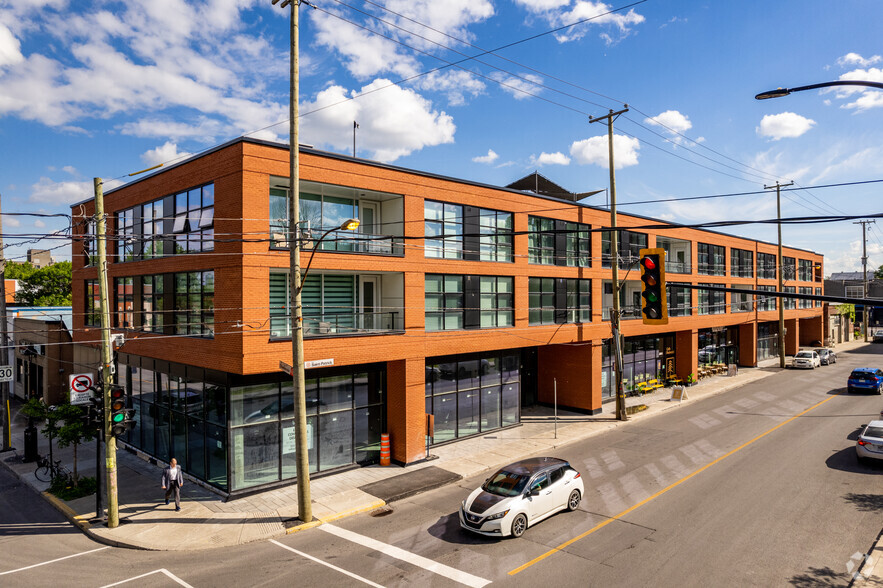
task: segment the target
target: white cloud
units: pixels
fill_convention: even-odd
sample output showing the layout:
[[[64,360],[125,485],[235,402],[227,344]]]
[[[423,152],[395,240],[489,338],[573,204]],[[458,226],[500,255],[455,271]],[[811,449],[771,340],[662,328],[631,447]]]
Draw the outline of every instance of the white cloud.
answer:
[[[20,42],[10,30],[0,22],[0,67],[21,63],[25,59],[21,52],[21,46]]]
[[[62,170],[70,175],[77,176],[79,176],[79,172],[77,171],[75,167],[68,165],[62,167]]]
[[[584,140],[574,142],[570,148],[570,154],[577,163],[582,165],[593,164],[609,170],[608,140],[607,135],[588,138]],[[638,139],[622,135],[614,134],[614,166],[616,170],[638,164],[638,152],[640,148],[640,143]]]
[[[433,109],[432,103],[412,90],[393,85],[387,79],[378,79],[358,91],[352,91],[349,95],[364,94],[359,100],[347,100],[348,96],[346,89],[337,85],[327,88],[319,93],[314,101],[301,105],[301,112],[317,111],[304,118],[301,125],[302,141],[318,145],[326,145],[344,152],[350,152],[352,145],[352,121],[357,121],[361,127],[357,137],[357,153],[370,152],[372,158],[389,163],[424,147],[453,142],[456,127],[451,116]],[[335,108],[317,109],[327,105],[338,104]],[[385,88],[383,92],[372,92],[380,88]]]
[[[3,225],[8,228],[10,227],[14,227],[16,228],[21,226],[21,223],[19,219],[15,217],[4,216],[2,220]]]
[[[853,153],[851,146],[834,145],[819,155],[820,165],[813,169],[818,172],[808,182],[814,184],[826,179],[837,178],[851,178],[859,175],[876,174],[883,172],[883,148],[877,147],[869,147]]]
[[[174,163],[191,156],[192,153],[184,151],[179,151],[177,144],[169,141],[154,149],[147,151],[141,155],[141,160],[149,166],[164,164]]]
[[[563,165],[565,166],[570,164],[570,158],[560,152],[550,153],[543,152],[538,156],[531,156],[531,163],[542,166],[545,165]]]
[[[606,31],[599,35],[609,46],[630,35],[634,26],[644,22],[645,18],[632,9],[625,13],[612,11],[613,7],[605,3],[588,0],[542,0],[538,2],[533,0],[515,0],[515,3],[546,20],[551,25],[555,27],[567,26],[580,21],[587,21],[554,34],[560,43],[581,39],[590,30],[590,25],[606,26]],[[611,34],[610,30],[615,31],[616,37]]]
[[[434,42],[451,45],[451,40],[447,35],[468,40],[473,37],[467,29],[468,25],[484,21],[494,15],[494,5],[488,0],[446,0],[442,2],[435,0],[386,0],[385,5],[388,10],[400,14],[404,18],[396,18],[396,24],[407,30],[413,31],[421,37],[407,35],[407,44],[425,49],[435,47]],[[418,26],[414,21],[424,24],[425,28]],[[383,18],[389,18],[388,12]],[[396,34],[403,34],[397,30]]]
[[[94,193],[94,185],[92,180],[86,181],[68,181],[56,182],[46,177],[41,177],[39,181],[31,186],[31,192],[29,199],[33,202],[51,203],[55,205],[70,204],[93,197]],[[105,191],[109,187],[105,185]]]
[[[663,127],[667,131],[671,133],[684,133],[692,128],[692,124],[688,117],[676,110],[667,110],[654,117],[647,117],[644,122],[653,126]]]
[[[872,108],[883,107],[883,92],[877,91],[867,91],[854,101],[842,106],[842,108],[849,109],[853,109],[857,112],[861,112]]]
[[[837,64],[842,67],[847,67],[857,65],[864,67],[878,63],[883,59],[880,55],[874,55],[866,59],[859,54],[851,52],[837,59]]]
[[[39,228],[45,228],[47,224],[43,221],[38,219],[34,221],[34,227]]]
[[[763,136],[770,137],[774,140],[779,140],[783,138],[796,138],[808,132],[816,123],[812,120],[792,112],[785,112],[775,115],[765,115],[756,129],[757,134]]]
[[[454,106],[465,105],[467,95],[473,97],[483,93],[486,87],[483,81],[467,71],[461,70],[447,70],[445,71],[435,71],[419,78],[414,82],[417,89],[444,93],[447,97],[449,103]]]
[[[517,100],[520,100],[532,97],[543,90],[538,84],[542,84],[543,80],[540,76],[529,74],[519,74],[520,77],[511,76],[502,72],[496,71],[489,76],[500,85],[501,89],[510,94]]]
[[[166,138],[177,141],[188,139],[199,140],[206,143],[214,143],[217,137],[230,133],[232,129],[228,125],[224,125],[221,121],[204,116],[199,116],[192,122],[184,122],[172,120],[165,118],[145,118],[137,121],[125,123],[118,128],[123,135],[130,135],[143,138]],[[286,122],[285,128],[287,128],[287,116],[285,116]]]
[[[488,164],[492,163],[498,159],[499,155],[491,149],[489,149],[487,155],[483,156],[477,156],[471,159],[473,162],[480,163]]]

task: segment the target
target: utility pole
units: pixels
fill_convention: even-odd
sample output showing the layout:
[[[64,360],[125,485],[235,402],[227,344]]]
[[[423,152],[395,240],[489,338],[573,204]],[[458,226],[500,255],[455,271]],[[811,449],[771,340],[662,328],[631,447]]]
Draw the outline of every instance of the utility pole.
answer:
[[[357,157],[356,156],[356,131],[359,127],[358,123],[355,121],[353,121],[353,158]]]
[[[777,199],[777,219],[778,241],[777,266],[778,266],[778,292],[782,293],[784,290],[782,240],[781,209],[781,204],[780,195],[781,187],[785,187],[793,185],[793,181],[786,184],[781,184],[777,181],[775,186],[764,186],[764,189],[776,189]],[[785,369],[785,338],[784,315],[784,298],[779,297],[777,301],[779,322],[778,333],[780,368]]]
[[[866,244],[867,246],[866,228],[868,224],[875,224],[875,220],[866,220],[862,221],[857,221],[852,224],[861,224],[863,233],[862,246],[863,253],[862,257],[863,273],[863,298],[868,298],[867,258]],[[863,304],[863,322],[864,340],[866,343],[869,339],[868,329],[869,313],[868,304]]]
[[[613,340],[616,402],[616,419],[623,421],[628,420],[625,404],[625,400],[622,377],[622,342],[620,330],[620,292],[618,270],[619,256],[616,211],[616,194],[615,187],[613,123],[618,116],[629,111],[627,104],[624,104],[624,108],[616,112],[610,109],[608,115],[588,118],[590,123],[607,120],[608,130],[608,150],[609,160],[611,228],[610,232],[613,304],[611,320]]]
[[[116,439],[111,430],[111,387],[114,382],[115,367],[113,361],[110,337],[110,317],[108,287],[106,242],[106,219],[104,210],[103,183],[101,178],[95,177],[94,182],[96,234],[97,242],[98,274],[100,305],[102,371],[101,375],[104,411],[105,464],[106,474],[107,508],[108,513],[107,522],[108,528],[116,528],[119,524],[116,456]],[[101,513],[97,512],[96,517],[100,518]]]
[[[281,8],[291,5],[290,28],[290,188],[288,241],[290,252],[289,266],[291,288],[289,298],[291,310],[292,362],[293,393],[295,402],[295,436],[298,507],[298,518],[306,524],[312,521],[307,425],[306,418],[305,385],[301,295],[299,213],[299,52],[298,47],[299,5],[306,0],[282,0]],[[275,6],[280,0],[272,0]]]
[[[0,209],[0,322],[0,350],[2,350],[2,359],[0,365],[5,365],[10,357],[9,349],[7,345],[7,316],[5,282],[5,268],[6,264],[2,236],[2,209]],[[2,446],[0,450],[4,452],[12,449],[11,442],[10,388],[13,382],[2,382],[0,396],[2,420],[3,431]]]

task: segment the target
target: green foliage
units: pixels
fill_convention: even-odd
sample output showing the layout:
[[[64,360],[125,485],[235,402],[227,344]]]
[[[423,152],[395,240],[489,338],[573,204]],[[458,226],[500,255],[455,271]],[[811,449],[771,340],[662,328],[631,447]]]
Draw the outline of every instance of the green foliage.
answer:
[[[16,294],[16,302],[36,306],[65,306],[71,304],[71,289],[72,267],[70,262],[65,261],[50,265],[32,272],[24,277],[18,278],[19,282]],[[7,267],[7,278],[11,276]]]
[[[37,268],[33,266],[30,262],[16,262],[8,261],[5,266],[5,279],[12,279],[20,280],[28,278],[37,271]]]
[[[73,470],[72,483],[75,488],[79,485],[79,478],[77,470],[77,449],[81,443],[95,439],[99,432],[84,426],[82,419],[86,411],[82,407],[67,403],[53,407],[46,406],[41,399],[32,398],[22,407],[22,413],[40,422],[45,422],[45,426],[40,432],[51,440],[56,438],[59,448],[73,447]]]
[[[877,279],[883,279],[883,264],[876,269],[874,273],[874,278]]]
[[[97,482],[95,477],[88,477],[80,478],[76,485],[73,480],[63,476],[54,479],[49,488],[49,492],[66,501],[72,500],[93,494],[95,494],[97,487]]]
[[[855,322],[855,306],[852,304],[841,304],[839,307],[839,315],[848,315],[851,321]]]

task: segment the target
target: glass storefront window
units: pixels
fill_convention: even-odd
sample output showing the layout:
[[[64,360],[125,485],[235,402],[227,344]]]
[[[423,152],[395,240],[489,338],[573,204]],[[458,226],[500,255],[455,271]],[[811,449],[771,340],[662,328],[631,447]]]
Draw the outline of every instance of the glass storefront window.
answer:
[[[278,420],[281,410],[279,384],[275,383],[230,388],[231,411],[230,421],[232,426],[264,422],[270,420]]]
[[[319,468],[325,470],[353,463],[353,411],[342,411],[334,413],[319,415]]]
[[[273,422],[232,429],[232,489],[241,489],[273,482],[279,480],[279,422]]]
[[[282,475],[283,479],[292,478],[296,478],[297,474],[297,469],[296,462],[297,460],[295,436],[296,430],[296,420],[287,420],[282,422],[282,443],[281,447]],[[309,466],[309,472],[317,472],[319,463],[317,452],[317,429],[316,425],[317,417],[311,416],[307,418],[307,442]]]

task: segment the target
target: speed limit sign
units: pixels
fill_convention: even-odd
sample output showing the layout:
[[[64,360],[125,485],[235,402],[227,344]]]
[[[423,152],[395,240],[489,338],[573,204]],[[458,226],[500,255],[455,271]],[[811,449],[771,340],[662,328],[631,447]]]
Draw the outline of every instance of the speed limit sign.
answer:
[[[0,382],[9,382],[13,381],[14,377],[14,370],[12,366],[0,366]]]

